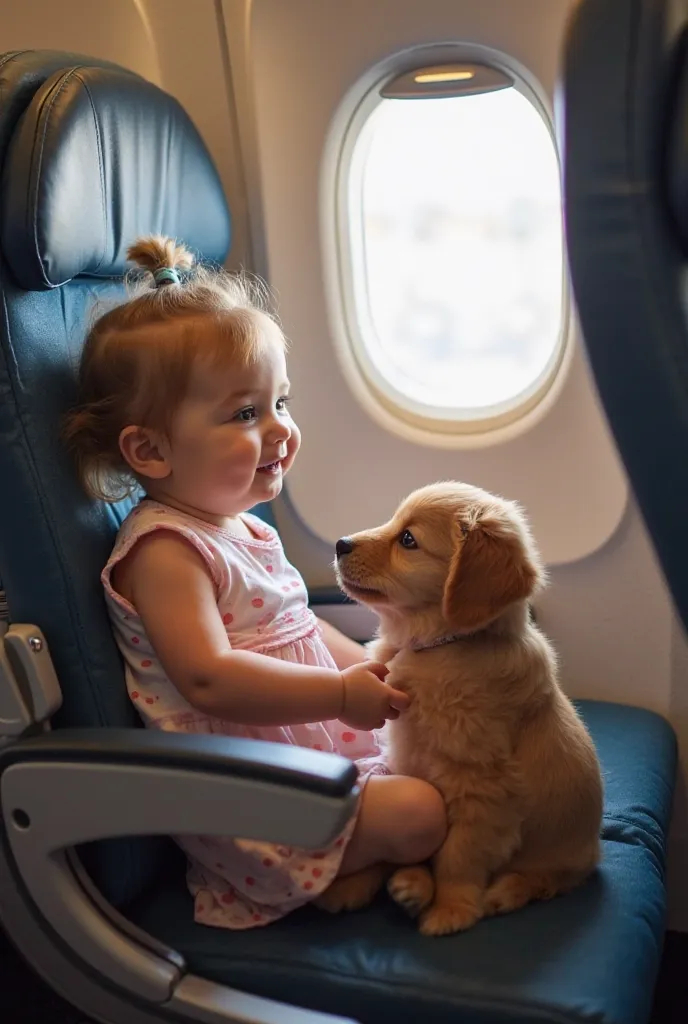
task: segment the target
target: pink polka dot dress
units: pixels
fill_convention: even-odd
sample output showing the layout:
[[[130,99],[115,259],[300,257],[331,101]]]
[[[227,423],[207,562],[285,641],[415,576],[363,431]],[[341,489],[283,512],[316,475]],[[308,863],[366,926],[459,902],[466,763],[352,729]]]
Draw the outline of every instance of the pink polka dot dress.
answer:
[[[336,667],[321,637],[317,620],[309,608],[303,579],[287,560],[277,532],[249,513],[241,517],[254,535],[252,539],[237,538],[225,530],[146,498],[131,512],[120,529],[113,552],[102,574],[106,601],[118,647],[123,655],[128,693],[147,727],[185,733],[213,733],[286,743],[345,755],[358,764],[361,786],[371,774],[388,774],[376,734],[353,730],[337,721],[280,727],[248,727],[204,715],[187,702],[167,678],[147,637],[135,608],[112,589],[111,572],[141,538],[156,530],[170,530],[184,537],[202,556],[215,586],[218,606],[232,647],[306,665]],[[190,861],[186,879],[195,901],[195,921],[212,926],[242,929],[268,924],[315,898],[334,880],[355,823],[355,814],[329,849],[311,851],[247,839],[215,837],[174,837]]]

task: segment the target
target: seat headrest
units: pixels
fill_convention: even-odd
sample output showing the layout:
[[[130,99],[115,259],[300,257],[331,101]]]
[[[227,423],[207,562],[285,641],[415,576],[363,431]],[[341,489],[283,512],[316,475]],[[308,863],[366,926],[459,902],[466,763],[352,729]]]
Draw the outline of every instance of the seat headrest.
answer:
[[[36,91],[50,75],[61,69],[81,64],[118,69],[117,65],[72,52],[45,50],[22,50],[3,53],[0,57],[0,95],[2,99],[0,106],[0,162],[7,142],[19,117],[30,101]]]
[[[138,235],[156,233],[177,238],[207,259],[223,262],[230,244],[230,217],[218,175],[199,133],[177,101],[150,83],[118,67],[82,66],[66,67],[52,75],[35,94],[9,142],[0,197],[0,217],[3,253],[19,285],[28,291],[55,288],[80,275],[103,278],[120,276],[126,269],[126,249]]]

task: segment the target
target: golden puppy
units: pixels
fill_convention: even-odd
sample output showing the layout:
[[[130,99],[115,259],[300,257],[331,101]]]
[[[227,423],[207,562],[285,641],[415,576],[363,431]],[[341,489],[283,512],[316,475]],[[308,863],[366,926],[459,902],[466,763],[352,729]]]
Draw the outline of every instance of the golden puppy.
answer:
[[[386,525],[344,539],[338,546],[337,573],[340,585],[349,596],[372,607],[380,617],[379,638],[372,643],[371,656],[390,665],[389,684],[412,695],[411,708],[387,726],[390,770],[426,779],[440,790],[447,804],[449,832],[434,860],[433,874],[424,866],[400,868],[389,880],[389,894],[412,914],[421,914],[420,929],[427,935],[441,935],[468,928],[484,916],[510,911],[537,899],[548,899],[581,883],[598,863],[602,800],[601,773],[592,740],[558,683],[556,659],[550,643],[530,620],[528,600],[544,582],[544,571],[519,506],[464,483],[448,482],[422,488],[409,496]],[[321,902],[327,907],[361,905],[383,883],[385,874],[371,870],[336,881]]]

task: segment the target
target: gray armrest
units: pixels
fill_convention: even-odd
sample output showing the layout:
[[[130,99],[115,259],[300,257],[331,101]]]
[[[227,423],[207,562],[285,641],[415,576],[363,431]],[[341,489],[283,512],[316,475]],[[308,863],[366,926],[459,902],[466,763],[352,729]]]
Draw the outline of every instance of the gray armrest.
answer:
[[[325,845],[337,836],[351,813],[358,795],[356,767],[342,757],[282,745],[221,737],[154,732],[141,730],[67,730],[22,741],[0,751],[0,805],[14,865],[34,903],[59,935],[95,970],[143,998],[160,1002],[168,1000],[180,980],[183,965],[173,953],[161,959],[160,950],[142,937],[137,944],[117,926],[116,914],[105,918],[70,862],[69,848],[97,839],[129,835],[213,835],[238,836],[314,848]]]
[[[343,796],[349,793],[357,778],[357,769],[348,759],[304,748],[261,741],[206,734],[183,734],[141,729],[68,729],[32,737],[0,751],[0,773],[13,764],[50,760],[80,762],[175,768],[233,774],[244,778],[293,786],[328,796]]]
[[[183,834],[216,834],[241,836],[315,848],[330,841],[341,828],[356,797],[356,767],[344,758],[290,746],[207,735],[186,735],[135,729],[63,731],[26,740],[0,751],[1,799],[12,845],[35,848],[37,843],[51,850],[64,849],[87,841],[128,835]]]

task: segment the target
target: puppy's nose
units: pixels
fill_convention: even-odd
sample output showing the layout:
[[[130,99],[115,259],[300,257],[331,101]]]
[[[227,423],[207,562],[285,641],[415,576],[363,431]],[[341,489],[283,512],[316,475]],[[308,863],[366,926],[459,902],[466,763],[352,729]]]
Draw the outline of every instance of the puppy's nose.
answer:
[[[336,556],[339,558],[352,552],[354,546],[352,541],[347,537],[342,537],[336,543]]]

